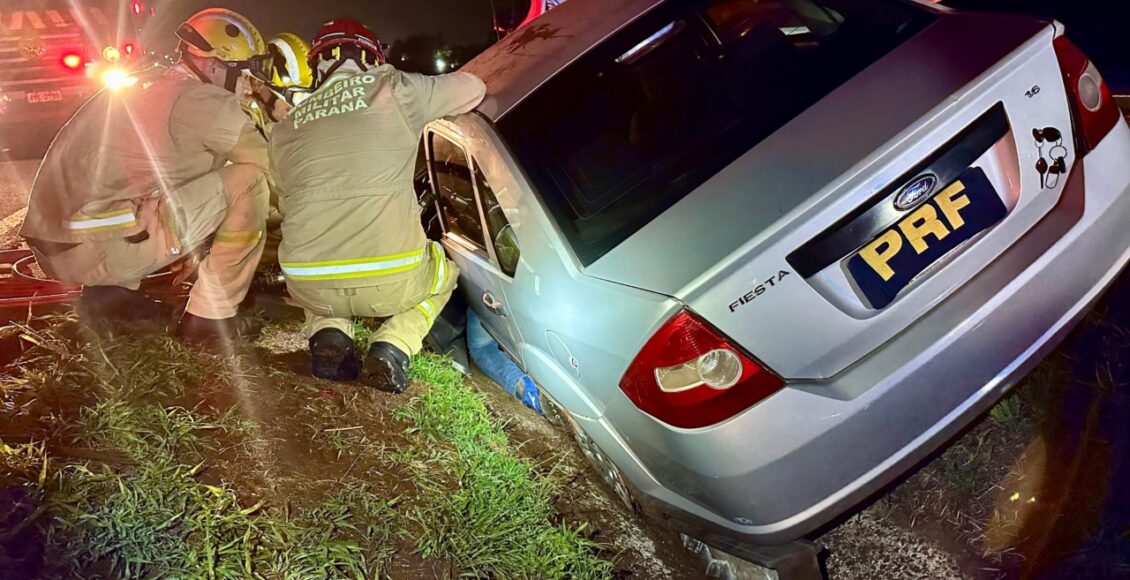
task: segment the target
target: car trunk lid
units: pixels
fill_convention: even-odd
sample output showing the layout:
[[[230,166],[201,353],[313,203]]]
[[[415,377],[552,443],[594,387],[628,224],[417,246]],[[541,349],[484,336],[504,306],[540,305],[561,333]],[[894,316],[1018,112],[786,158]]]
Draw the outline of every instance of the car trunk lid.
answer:
[[[1066,181],[1065,173],[1049,182],[1036,171],[1036,161],[1061,156],[1066,173],[1074,162],[1071,115],[1053,44],[1053,25],[1026,17],[954,13],[945,15],[784,126],[585,269],[588,275],[676,297],[784,378],[820,379],[834,376],[896,335],[983,269],[1054,206]],[[961,210],[974,231],[963,240],[956,233],[929,266],[908,275],[904,289],[885,297],[860,287],[860,258],[848,259],[911,214],[931,204],[936,215],[947,210],[928,198],[952,190],[954,180],[960,180],[973,204],[1000,202],[990,215],[972,220],[981,208]],[[907,211],[893,209],[893,201],[929,174],[937,181]],[[935,216],[950,234],[959,230],[944,214]],[[945,235],[926,231],[918,240],[929,245]],[[918,250],[902,230],[904,251]],[[1037,145],[1032,130],[1039,129],[1046,140]],[[878,245],[872,254],[886,255],[891,248]]]

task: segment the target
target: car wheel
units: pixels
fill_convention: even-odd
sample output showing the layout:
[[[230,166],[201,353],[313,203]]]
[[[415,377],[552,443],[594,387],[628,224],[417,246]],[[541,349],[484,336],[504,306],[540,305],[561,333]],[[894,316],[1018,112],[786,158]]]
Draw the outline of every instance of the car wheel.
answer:
[[[545,393],[544,389],[539,389],[542,393],[545,416],[552,424],[571,431],[575,439],[587,460],[600,476],[604,483],[609,486],[619,500],[631,511],[638,512],[640,508],[632,495],[630,488],[618,467],[604,453],[595,442],[572,418],[559,404]]]

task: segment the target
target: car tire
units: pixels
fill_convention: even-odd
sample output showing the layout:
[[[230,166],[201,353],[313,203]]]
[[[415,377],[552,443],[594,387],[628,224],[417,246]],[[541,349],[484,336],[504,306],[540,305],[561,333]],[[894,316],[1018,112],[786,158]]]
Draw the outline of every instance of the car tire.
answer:
[[[622,504],[634,513],[640,513],[640,507],[634,498],[631,487],[623,476],[622,472],[600,448],[592,438],[572,419],[571,415],[539,386],[541,394],[545,416],[553,425],[571,432],[587,461]]]

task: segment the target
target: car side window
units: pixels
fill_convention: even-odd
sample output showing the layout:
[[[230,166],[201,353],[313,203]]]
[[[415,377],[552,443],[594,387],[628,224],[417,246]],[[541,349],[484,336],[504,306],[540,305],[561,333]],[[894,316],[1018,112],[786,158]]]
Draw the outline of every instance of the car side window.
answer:
[[[461,147],[438,134],[432,133],[429,135],[435,191],[445,232],[455,235],[471,244],[485,254],[486,250],[485,239],[475,198],[472,174],[467,155]]]
[[[475,183],[478,190],[487,224],[487,229],[497,257],[500,269],[508,276],[513,277],[515,273],[520,254],[516,238],[503,209],[485,178],[476,161],[474,165],[474,171]]]

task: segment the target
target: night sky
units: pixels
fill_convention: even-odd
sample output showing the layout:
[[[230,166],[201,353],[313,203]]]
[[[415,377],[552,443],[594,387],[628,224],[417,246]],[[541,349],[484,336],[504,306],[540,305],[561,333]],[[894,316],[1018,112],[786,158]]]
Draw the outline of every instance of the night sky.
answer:
[[[185,18],[201,8],[220,5],[240,12],[252,20],[266,37],[282,31],[294,31],[309,39],[323,23],[336,17],[347,15],[355,17],[374,29],[384,42],[390,44],[403,37],[420,33],[441,35],[448,44],[484,44],[491,35],[491,0],[222,0],[156,0],[151,3],[157,10],[156,17],[146,27],[145,35],[148,45],[167,48],[176,42],[171,39],[174,30]],[[493,0],[498,11],[515,10],[523,13],[529,8],[528,0]]]

